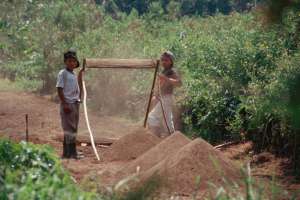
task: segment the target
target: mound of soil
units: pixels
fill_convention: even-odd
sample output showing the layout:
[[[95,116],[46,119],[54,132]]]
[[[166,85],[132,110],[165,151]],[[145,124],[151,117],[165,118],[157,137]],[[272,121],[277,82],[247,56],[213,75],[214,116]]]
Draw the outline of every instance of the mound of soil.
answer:
[[[171,156],[163,160],[145,172],[141,174],[141,180],[145,181],[156,176],[160,178],[166,191],[182,195],[189,195],[196,191],[196,190],[200,192],[209,188],[209,182],[217,186],[229,184],[224,184],[224,179],[230,183],[232,181],[238,181],[239,177],[239,169],[235,167],[233,163],[222,155],[219,151],[214,149],[210,144],[201,139],[195,139],[195,140],[184,146]],[[200,183],[197,187],[196,181],[196,177],[200,177]]]
[[[131,160],[136,158],[160,142],[160,139],[149,131],[143,128],[139,128],[128,134],[122,137],[111,145],[110,149],[108,151],[105,156],[107,161],[109,161]]]
[[[135,160],[134,160],[126,165],[119,173],[120,174],[127,175],[136,172],[137,167],[139,167],[141,171],[145,171],[152,167],[164,159],[173,155],[182,147],[190,142],[191,140],[189,139],[181,133],[179,132],[175,132],[175,133],[168,137],[158,144],[140,156]]]

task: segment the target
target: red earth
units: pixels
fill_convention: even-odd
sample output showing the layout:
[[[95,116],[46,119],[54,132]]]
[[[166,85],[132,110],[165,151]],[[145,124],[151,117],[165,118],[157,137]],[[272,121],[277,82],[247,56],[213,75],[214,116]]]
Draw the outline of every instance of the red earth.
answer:
[[[25,139],[25,115],[29,114],[29,136],[30,142],[38,144],[47,144],[53,147],[59,156],[61,154],[62,144],[62,132],[60,124],[59,111],[59,105],[48,96],[40,96],[35,94],[22,92],[7,92],[2,91],[0,97],[0,137],[5,137],[15,141],[20,141]],[[105,155],[109,155],[109,145],[121,137],[140,129],[143,124],[133,123],[124,119],[116,117],[99,117],[91,112],[90,119],[93,130],[95,130],[95,138],[97,145],[97,149],[103,161],[97,161],[89,144],[89,139],[83,115],[81,117],[78,139],[78,149],[85,156],[79,160],[61,160],[64,166],[71,174],[78,183],[85,182],[87,177],[92,173],[100,175],[103,173],[113,173],[117,172],[129,162],[128,160],[114,161],[109,161],[109,159],[104,159]],[[296,181],[292,173],[288,160],[285,158],[279,158],[269,153],[253,154],[251,141],[227,146],[228,147],[220,148],[222,155],[239,165],[244,165],[249,162],[251,163],[252,173],[254,177],[270,180],[275,177],[280,186],[287,190],[294,191],[300,189],[300,183]]]

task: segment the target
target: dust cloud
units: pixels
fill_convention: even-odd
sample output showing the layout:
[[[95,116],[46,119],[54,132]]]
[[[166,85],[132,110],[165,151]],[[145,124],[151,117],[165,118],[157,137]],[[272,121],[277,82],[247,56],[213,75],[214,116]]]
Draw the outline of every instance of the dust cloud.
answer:
[[[88,96],[87,104],[90,111],[99,116],[106,116],[122,118],[133,121],[139,121],[143,119],[145,114],[151,88],[154,70],[136,69],[88,69],[86,73],[86,81]]]

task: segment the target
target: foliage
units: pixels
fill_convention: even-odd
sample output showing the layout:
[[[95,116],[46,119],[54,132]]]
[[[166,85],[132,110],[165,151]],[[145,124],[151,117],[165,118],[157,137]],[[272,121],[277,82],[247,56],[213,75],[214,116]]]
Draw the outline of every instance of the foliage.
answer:
[[[277,66],[276,59],[287,51],[284,47],[284,41],[277,40],[278,34],[272,31],[266,32],[254,22],[253,16],[249,15],[240,16],[241,23],[237,23],[233,20],[228,21],[226,17],[220,17],[208,23],[216,24],[203,31],[199,31],[199,35],[189,41],[187,47],[189,52],[194,52],[192,56],[187,56],[183,64],[189,71],[190,77],[188,89],[188,101],[185,102],[188,108],[186,122],[193,125],[192,127],[204,132],[209,137],[214,137],[218,140],[220,134],[224,136],[222,139],[226,139],[226,134],[240,136],[240,131],[247,128],[246,124],[250,118],[249,114],[253,111],[249,109],[249,104],[248,100],[254,97],[260,97],[260,94],[254,95],[251,86],[256,85],[264,86],[270,83],[270,74]],[[219,32],[213,32],[218,28]],[[212,138],[212,142],[217,141]]]
[[[63,169],[61,164],[56,155],[54,154],[53,149],[47,146],[35,145],[23,142],[18,144],[2,139],[0,143],[0,200],[7,200],[11,199],[18,200],[41,199],[45,200],[47,199],[72,200],[76,199],[89,200],[98,200],[102,199],[107,200],[136,200],[134,199],[144,200],[149,199],[157,188],[158,184],[158,180],[152,179],[134,190],[128,192],[126,191],[121,193],[116,190],[109,194],[103,195],[101,193],[85,192],[77,187],[68,172]]]
[[[43,91],[54,91],[56,75],[62,64],[62,52],[71,47],[76,47],[80,57],[158,58],[160,53],[167,49],[175,52],[177,68],[184,76],[184,87],[178,90],[177,100],[183,108],[184,130],[186,134],[203,137],[214,144],[230,140],[253,140],[257,151],[269,150],[282,155],[289,155],[295,164],[295,169],[299,168],[300,158],[298,116],[298,79],[299,73],[298,66],[300,54],[298,47],[299,43],[299,15],[298,0],[290,7],[280,10],[280,25],[272,24],[265,26],[260,21],[260,13],[253,11],[246,13],[231,12],[232,8],[227,6],[236,1],[217,1],[219,11],[223,2],[223,13],[230,11],[229,16],[213,12],[215,16],[199,17],[205,15],[207,7],[199,9],[203,1],[106,1],[112,4],[102,5],[104,1],[96,1],[101,6],[96,6],[93,2],[79,1],[28,1],[17,2],[4,0],[0,4],[1,9],[0,36],[0,71],[1,75],[12,80],[27,82],[28,87],[39,88]],[[106,83],[108,78],[111,85],[126,85],[139,96],[145,95],[148,74],[139,73],[123,78],[109,77],[104,71],[99,78]],[[99,87],[98,81],[91,89]],[[204,1],[211,6],[213,1]],[[122,102],[110,101],[113,105]]]
[[[171,6],[174,6],[174,2],[180,8],[175,11],[178,16],[191,15],[197,15],[202,16],[209,15],[213,15],[217,13],[227,14],[233,11],[245,11],[256,5],[256,1],[248,0],[243,1],[227,0],[177,0],[173,1],[167,0],[126,0],[128,1],[120,0],[106,0],[108,1],[100,0],[95,0],[96,3],[103,6],[107,9],[108,13],[112,13],[114,14],[118,11],[124,12],[128,14],[134,9],[138,11],[139,15],[153,12],[151,10],[152,4],[159,4],[159,7],[163,10],[165,14],[171,14],[173,10],[167,9]]]
[[[0,71],[4,76],[13,80],[26,77],[29,81],[39,80],[42,91],[47,91],[55,83],[55,71],[59,65],[62,65],[60,57],[62,49],[70,48],[77,34],[85,31],[89,28],[97,26],[97,13],[92,5],[83,2],[79,4],[74,1],[65,2],[65,1],[39,1],[27,1],[17,2],[11,1],[2,1],[0,5],[1,9],[6,12],[1,12],[1,30],[0,35],[1,41],[1,60],[5,61],[5,66],[2,62]]]
[[[78,189],[73,182],[70,176],[63,168],[51,149],[45,146],[37,146],[25,143],[15,144],[6,140],[0,140],[0,178],[1,186],[0,199],[6,200],[11,199],[21,200],[24,199],[98,199],[95,194],[84,192]]]

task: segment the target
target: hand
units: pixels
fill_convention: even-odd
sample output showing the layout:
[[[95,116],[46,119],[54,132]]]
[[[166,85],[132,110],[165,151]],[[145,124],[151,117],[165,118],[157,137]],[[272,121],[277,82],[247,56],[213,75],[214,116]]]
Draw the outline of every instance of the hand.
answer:
[[[161,100],[159,99],[161,98],[157,95],[154,95],[152,98],[152,100],[153,102]]]
[[[66,114],[72,113],[71,112],[71,110],[68,104],[66,103],[63,104],[63,109],[65,113]]]
[[[159,75],[159,79],[161,84],[163,84],[169,80],[168,77],[167,77],[164,75]]]
[[[82,74],[85,70],[85,68],[81,68],[79,72],[79,74]]]
[[[83,75],[83,74],[85,70],[85,68],[81,68],[79,72],[78,73],[78,80],[80,88],[81,88],[82,81],[83,77],[82,79]]]

